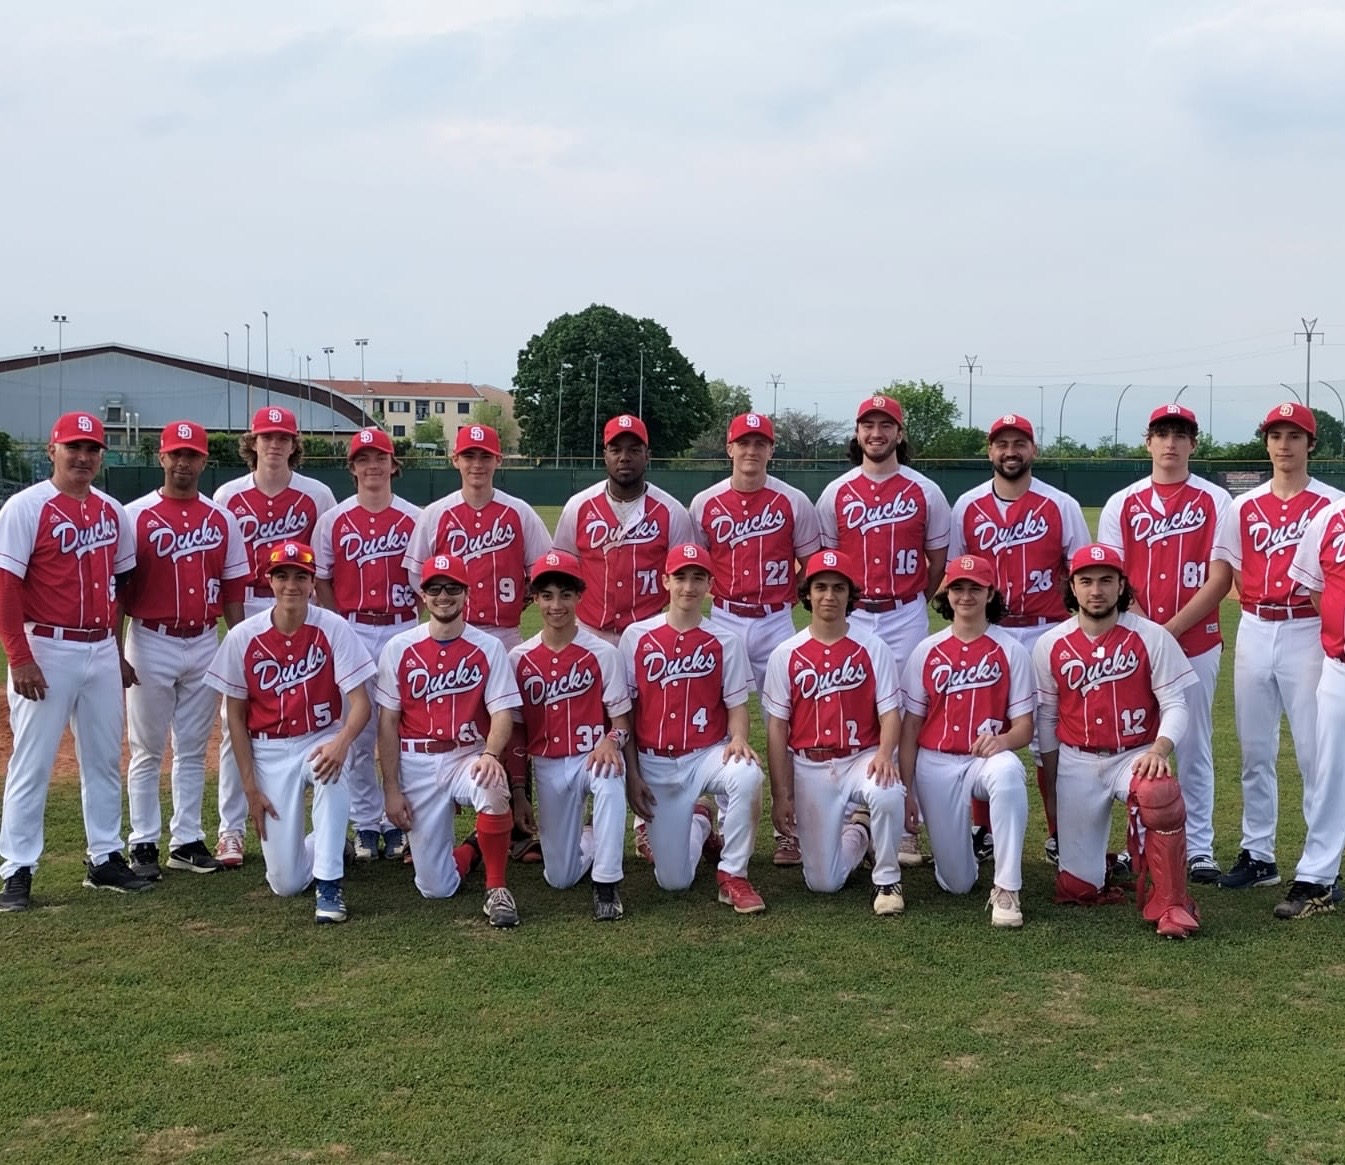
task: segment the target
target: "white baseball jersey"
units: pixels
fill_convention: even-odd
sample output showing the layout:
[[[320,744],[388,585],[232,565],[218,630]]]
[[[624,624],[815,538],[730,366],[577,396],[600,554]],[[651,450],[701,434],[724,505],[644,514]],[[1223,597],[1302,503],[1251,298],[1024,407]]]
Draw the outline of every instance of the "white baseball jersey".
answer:
[[[233,513],[251,556],[253,569],[249,585],[258,595],[270,595],[267,556],[274,545],[289,540],[311,543],[318,516],[335,506],[335,497],[324,483],[295,472],[286,488],[272,498],[256,487],[254,475],[249,474],[225,483],[216,490],[214,500]]]
[[[460,489],[424,509],[415,525],[404,561],[412,580],[419,580],[424,562],[438,553],[460,558],[466,566],[470,581],[467,603],[467,619],[470,624],[507,628],[518,627],[526,599],[526,573],[529,566],[552,548],[545,525],[529,505],[497,489],[489,502],[478,511],[465,501]]]
[[[882,640],[851,627],[837,643],[823,643],[806,627],[775,648],[769,659],[762,696],[762,709],[769,715],[788,722],[790,749],[828,748],[862,750],[878,746],[880,736],[879,716],[902,706],[902,693],[892,652]]]
[[[1115,494],[1106,502],[1099,520],[1097,541],[1120,551],[1128,579],[1145,614],[1159,624],[1165,623],[1190,601],[1207,580],[1217,528],[1233,501],[1225,489],[1192,474],[1183,483],[1155,484],[1150,476]],[[1181,648],[1189,656],[1201,655],[1222,643],[1217,608],[1180,637]]]
[[[1082,510],[1075,498],[1034,477],[1028,490],[1019,498],[1006,502],[995,496],[993,479],[962,494],[953,506],[949,561],[964,554],[978,555],[994,563],[997,589],[1003,594],[1009,619],[1061,622],[1068,617],[1063,601],[1062,580],[1066,577],[1068,563],[1074,552],[1092,541]]]
[[[306,610],[304,623],[293,633],[280,632],[272,622],[274,611],[267,609],[238,623],[224,638],[205,678],[205,683],[225,696],[246,700],[248,732],[273,737],[298,737],[336,726],[344,712],[344,696],[374,675],[375,664],[355,633],[341,616],[312,604]]]
[[[522,700],[521,710],[514,715],[526,727],[529,756],[555,758],[585,754],[595,749],[611,726],[611,718],[632,710],[625,671],[615,646],[580,628],[572,642],[556,652],[544,644],[540,633],[511,650],[510,657]]]
[[[319,516],[312,541],[318,578],[331,581],[337,610],[344,614],[356,613],[414,615],[416,595],[403,561],[420,508],[394,495],[388,508],[374,512],[361,505],[355,495]]]
[[[907,710],[925,719],[918,737],[919,748],[968,756],[978,735],[1001,735],[1013,719],[1033,712],[1036,700],[1036,681],[1029,652],[1010,635],[991,624],[985,634],[970,642],[961,641],[948,627],[920,641],[905,666],[902,685]]]
[[[1058,712],[1057,735],[1060,742],[1080,749],[1120,751],[1149,746],[1157,739],[1161,698],[1194,685],[1198,679],[1175,639],[1161,626],[1132,612],[1121,613],[1115,626],[1097,640],[1082,631],[1076,617],[1048,630],[1035,645],[1032,658],[1036,676],[1038,704],[1044,711]]]
[[[664,614],[631,625],[623,634],[618,647],[629,691],[635,707],[634,736],[637,748],[677,756],[724,741],[728,734],[728,711],[745,703],[753,679],[742,642],[732,631],[718,631],[708,622],[683,632],[669,625]]]
[[[521,702],[514,674],[503,646],[494,637],[467,624],[458,637],[444,641],[432,639],[428,622],[394,635],[381,652],[375,697],[378,705],[400,713],[399,734],[402,739],[451,741],[461,745],[483,745],[489,733],[491,715],[497,712],[519,707]]]
[[[1319,511],[1308,526],[1289,569],[1290,577],[1309,591],[1321,595],[1321,641],[1326,656],[1333,660],[1345,660],[1345,500],[1339,500]]]
[[[580,561],[585,590],[578,605],[578,618],[589,627],[619,633],[634,622],[651,617],[666,606],[666,595],[661,580],[669,548],[696,541],[688,510],[670,494],[649,484],[642,498],[617,513],[604,480],[574,495],[565,505],[555,531],[554,548],[574,554]]]
[[[136,567],[124,597],[127,615],[180,628],[212,627],[222,614],[222,581],[249,578],[252,569],[242,535],[231,512],[200,494],[191,499],[166,498],[158,489],[130,503],[125,509],[136,533]]]
[[[17,492],[0,509],[0,567],[23,580],[23,620],[47,625],[88,630],[112,630],[116,605],[116,575],[130,571],[136,562],[134,528],[121,504],[95,488],[83,500],[61,493],[49,480]]]
[[[817,505],[822,545],[843,551],[864,570],[860,584],[865,600],[922,601],[928,581],[926,551],[948,547],[950,536],[950,509],[942,492],[932,480],[902,465],[886,477],[873,477],[858,466],[831,483],[821,493]]]
[[[1269,606],[1311,610],[1307,589],[1294,583],[1288,574],[1297,549],[1316,514],[1344,496],[1339,489],[1310,478],[1304,490],[1285,500],[1274,495],[1269,482],[1236,498],[1218,528],[1214,557],[1227,562],[1241,574],[1239,594],[1243,607]]]
[[[688,509],[698,542],[711,552],[712,592],[715,599],[755,606],[798,603],[795,564],[821,548],[816,509],[800,490],[768,475],[762,488],[751,492],[737,491],[729,479],[697,494]]]

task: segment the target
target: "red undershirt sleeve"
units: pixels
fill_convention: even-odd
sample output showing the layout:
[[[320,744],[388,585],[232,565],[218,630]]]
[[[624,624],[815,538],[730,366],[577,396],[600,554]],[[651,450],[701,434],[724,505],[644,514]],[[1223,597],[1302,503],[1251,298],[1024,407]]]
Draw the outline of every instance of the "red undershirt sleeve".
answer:
[[[0,641],[3,645],[11,668],[33,663],[33,657],[24,628],[23,605],[23,580],[9,571],[0,569]]]

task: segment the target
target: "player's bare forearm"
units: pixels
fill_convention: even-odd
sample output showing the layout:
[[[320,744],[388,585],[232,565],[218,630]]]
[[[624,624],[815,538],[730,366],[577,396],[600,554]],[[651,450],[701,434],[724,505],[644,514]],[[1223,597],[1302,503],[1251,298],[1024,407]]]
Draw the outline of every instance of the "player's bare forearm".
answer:
[[[791,834],[794,827],[793,815],[794,779],[793,757],[788,748],[788,722],[772,716],[767,716],[767,754],[772,800],[771,814],[774,827],[783,834]]]
[[[474,761],[472,767],[473,779],[482,786],[508,785],[508,776],[503,763],[503,757],[513,735],[513,718],[511,709],[502,709],[491,714],[490,726],[482,755]]]
[[[1033,733],[1033,718],[1031,713],[1011,720],[1008,728],[1004,733],[980,735],[974,743],[972,751],[975,756],[985,758],[1007,751],[1015,751],[1025,747],[1031,742]]]
[[[331,580],[318,578],[315,581],[315,591],[318,604],[329,610],[337,611],[334,591]]]
[[[254,763],[251,740],[247,727],[247,704],[245,700],[230,696],[226,700],[226,720],[232,746],[242,785],[245,791],[256,788]]]
[[[1320,615],[1322,604],[1322,592],[1312,591],[1309,594],[1310,600],[1315,611]]]
[[[729,735],[729,739],[724,751],[724,759],[758,760],[757,755],[748,742],[750,727],[748,706],[745,702],[737,707],[728,709],[727,723]]]
[[[924,594],[927,603],[937,591],[946,571],[948,552],[946,547],[938,550],[928,550],[926,554],[928,574],[928,579]]]
[[[1042,779],[1042,791],[1045,811],[1050,819],[1055,819],[1057,811],[1056,804],[1056,784],[1058,768],[1059,752],[1058,748],[1048,752],[1042,752],[1041,757]]]
[[[638,753],[633,737],[626,744],[624,750],[626,765],[626,792],[628,804],[633,812],[647,821],[653,819],[656,800],[644,779],[640,770],[638,759]]]
[[[222,612],[226,628],[231,628],[241,621],[245,616],[245,610],[242,601],[231,601],[222,603]]]
[[[619,777],[624,775],[626,767],[625,761],[624,746],[629,739],[631,728],[629,714],[610,715],[610,730],[590,757],[589,768],[597,771],[599,776]]]
[[[898,749],[898,767],[903,781],[909,791],[914,790],[916,761],[918,750],[918,737],[926,718],[909,711],[903,718]]]
[[[1229,592],[1233,582],[1231,564],[1216,560],[1209,563],[1207,580],[1192,597],[1165,625],[1167,630],[1178,638],[1217,609],[1220,603]]]
[[[892,709],[879,715],[879,724],[880,728],[878,750],[880,758],[886,759],[890,765],[895,766],[898,748],[900,744],[902,716],[899,709]]]
[[[400,757],[401,747],[399,726],[400,722],[400,713],[396,710],[380,707],[377,714],[377,748],[380,771],[385,794],[390,788],[400,793]]]
[[[127,660],[125,654],[125,643],[126,617],[122,601],[119,600],[114,611],[113,618],[114,636],[116,644],[123,688],[128,688],[139,683],[138,677],[133,666]]]

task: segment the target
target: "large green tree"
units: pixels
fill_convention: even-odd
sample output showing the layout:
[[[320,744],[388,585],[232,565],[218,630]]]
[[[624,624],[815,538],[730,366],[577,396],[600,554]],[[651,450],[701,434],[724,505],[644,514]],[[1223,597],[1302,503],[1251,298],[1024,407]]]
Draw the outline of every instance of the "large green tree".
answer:
[[[724,456],[728,425],[732,417],[754,410],[750,390],[718,378],[706,382],[711,406],[711,417],[704,430],[693,442],[688,452],[694,457]]]
[[[498,434],[503,452],[507,454],[518,450],[520,430],[515,420],[506,414],[503,406],[497,402],[486,400],[478,400],[471,408],[469,419],[473,422],[494,428]]]
[[[681,455],[706,428],[712,417],[712,404],[705,378],[673,344],[666,329],[652,319],[638,319],[597,303],[578,313],[559,316],[519,352],[513,407],[521,430],[520,451],[535,458],[555,455],[558,423],[560,456],[584,457],[591,454],[607,419],[623,412],[643,414],[654,456],[667,457]]]
[[[777,456],[785,458],[807,459],[836,455],[849,435],[848,426],[813,412],[787,408],[777,415],[774,422]]]
[[[929,450],[939,447],[940,438],[945,438],[957,428],[960,412],[956,404],[946,396],[946,390],[941,383],[893,380],[879,393],[898,400],[903,408],[907,441],[913,455],[929,455]]]

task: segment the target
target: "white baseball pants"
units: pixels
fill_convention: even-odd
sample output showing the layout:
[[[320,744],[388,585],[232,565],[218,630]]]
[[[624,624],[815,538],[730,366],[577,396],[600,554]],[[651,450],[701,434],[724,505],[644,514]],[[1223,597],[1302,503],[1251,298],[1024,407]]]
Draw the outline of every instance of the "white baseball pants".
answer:
[[[1021,862],[1028,811],[1025,769],[1015,753],[1005,751],[987,759],[944,753],[921,748],[917,752],[915,788],[929,838],[938,885],[953,894],[968,893],[977,882],[978,868],[971,837],[971,797],[987,800],[994,839],[994,885],[1013,892],[1022,889]]]
[[[726,628],[739,636],[747,652],[758,696],[763,688],[768,659],[774,648],[795,634],[791,607],[757,618],[735,615],[712,604],[706,621],[720,628]]]
[[[248,822],[247,801],[242,788],[241,777],[234,755],[227,719],[227,698],[221,697],[219,704],[221,731],[217,790],[219,823],[218,830],[219,835],[230,832],[245,834]],[[248,597],[244,602],[244,617],[248,618],[263,611],[270,610],[274,605],[274,598],[267,594],[262,597]],[[247,594],[253,596],[253,591],[249,586]]]
[[[1214,805],[1213,726],[1212,710],[1223,646],[1217,646],[1189,660],[1199,682],[1186,689],[1189,724],[1177,749],[1177,771],[1187,812],[1187,851],[1190,856],[1214,855],[1213,809]]]
[[[351,746],[347,767],[351,804],[351,823],[355,829],[382,832],[391,827],[384,815],[383,795],[376,768],[377,708],[375,697],[376,678],[369,678],[364,686],[373,713],[365,727]],[[384,645],[395,635],[411,627],[414,621],[408,620],[399,624],[385,625],[362,624],[351,621],[350,626],[377,664]]]
[[[1062,743],[1059,753],[1056,787],[1059,858],[1059,868],[1099,889],[1104,885],[1108,871],[1106,856],[1111,824],[1111,807],[1114,800],[1124,804],[1128,799],[1134,759],[1144,749],[1132,749],[1110,755],[1091,754]]]
[[[866,771],[878,750],[868,749],[845,758],[812,762],[796,752],[794,759],[794,810],[805,884],[811,891],[827,893],[838,891],[864,858],[871,837],[874,852],[873,885],[889,885],[901,882],[898,850],[904,822],[905,789],[900,781],[880,788]],[[870,831],[844,821],[848,814],[861,805],[870,811]]]
[[[624,776],[605,769],[601,774],[588,768],[589,754],[560,758],[533,757],[533,768],[538,827],[544,862],[543,875],[546,882],[557,890],[574,886],[591,868],[594,882],[615,883],[622,879],[626,804]],[[591,793],[593,809],[591,827],[584,824],[586,802]]]
[[[1329,886],[1339,874],[1342,854],[1345,849],[1345,663],[1335,659],[1325,659],[1317,691],[1316,777],[1308,814],[1304,849],[1295,873],[1295,880]]]
[[[898,676],[903,671],[906,662],[922,639],[929,634],[929,610],[923,599],[914,599],[889,612],[870,612],[857,608],[847,617],[851,626],[880,638],[894,653]]]

